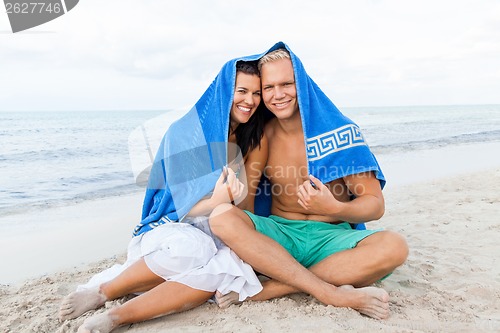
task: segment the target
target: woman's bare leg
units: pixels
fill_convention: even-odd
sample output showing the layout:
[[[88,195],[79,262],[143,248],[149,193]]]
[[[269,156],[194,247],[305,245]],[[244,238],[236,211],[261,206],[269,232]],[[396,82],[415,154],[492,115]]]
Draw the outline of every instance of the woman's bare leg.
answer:
[[[103,305],[106,301],[111,300],[133,293],[147,291],[166,281],[152,272],[147,266],[142,258],[129,267],[114,279],[99,286],[94,289],[85,290],[71,293],[63,299],[59,312],[59,316],[61,320],[73,319],[90,310],[95,309]]]
[[[200,305],[207,301],[214,293],[191,288],[181,283],[171,282],[167,281],[162,283],[149,291],[139,296],[128,301],[122,305],[111,309],[103,313],[94,316],[87,319],[78,330],[79,333],[89,333],[94,332],[107,333],[124,324],[136,323],[161,316],[188,310]]]

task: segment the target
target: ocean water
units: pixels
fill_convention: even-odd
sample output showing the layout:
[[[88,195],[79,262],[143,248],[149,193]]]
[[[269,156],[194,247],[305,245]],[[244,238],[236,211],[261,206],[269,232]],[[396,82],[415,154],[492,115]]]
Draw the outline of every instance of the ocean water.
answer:
[[[373,108],[349,108],[341,111],[359,124],[364,135],[375,154],[390,153],[420,149],[427,149],[467,143],[483,143],[495,141],[500,141],[500,105],[461,105],[456,106],[424,106]]]
[[[132,130],[146,121],[164,112],[156,111],[114,112],[102,111],[98,112],[0,112],[0,217],[19,212],[103,197],[132,193],[143,189],[135,185],[128,152],[128,137]]]
[[[130,162],[128,140],[133,130],[148,120],[161,115],[168,117],[169,113],[165,111],[137,111],[117,112],[0,112],[0,218],[7,218],[10,214],[109,196],[116,196],[144,190],[136,185]],[[360,125],[366,139],[377,155],[471,143],[500,142],[500,105],[471,105],[467,106],[435,106],[342,108],[344,113]]]

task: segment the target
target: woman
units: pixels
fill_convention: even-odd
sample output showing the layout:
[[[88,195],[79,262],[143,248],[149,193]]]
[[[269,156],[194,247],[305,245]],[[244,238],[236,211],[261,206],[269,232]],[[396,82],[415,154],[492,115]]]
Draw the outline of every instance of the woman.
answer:
[[[101,307],[106,301],[136,293],[143,293],[119,306],[85,320],[77,332],[109,332],[121,325],[142,321],[163,315],[187,310],[202,304],[212,297],[215,291],[243,293],[242,299],[259,293],[262,288],[251,267],[245,264],[228,248],[199,229],[204,230],[210,234],[206,218],[217,205],[226,202],[237,202],[239,207],[253,211],[253,198],[267,158],[267,143],[263,133],[264,121],[263,110],[256,111],[260,104],[260,78],[255,61],[233,61],[226,64],[217,78],[197,104],[195,112],[191,111],[184,118],[189,118],[189,114],[196,114],[197,119],[186,123],[200,122],[206,146],[196,146],[190,150],[173,151],[186,142],[182,137],[184,129],[177,135],[166,136],[164,145],[175,143],[168,149],[161,147],[157,155],[158,169],[153,166],[144,205],[143,220],[135,230],[136,235],[129,246],[128,258],[123,270],[113,279],[90,287],[70,294],[63,300],[59,314],[61,320],[76,318],[87,311]],[[224,144],[224,164],[232,166],[223,168],[211,192],[192,206],[188,201],[204,191],[214,172],[205,173],[201,171],[208,164],[217,170],[218,150],[215,132],[220,131],[212,120],[217,117],[217,108],[230,119],[225,131],[227,140]],[[239,169],[242,165],[237,156],[243,157],[248,193],[245,197],[246,187],[238,178]],[[191,174],[187,181],[182,182],[172,176],[172,174]],[[225,106],[213,97],[219,97],[222,101],[232,95],[232,104]],[[199,161],[206,147],[209,151],[210,161]],[[231,78],[236,87],[232,91],[222,78]],[[189,185],[193,190],[187,198],[184,192]],[[182,223],[173,223],[172,216],[179,217]],[[180,211],[186,206],[191,206],[186,215]],[[178,167],[176,160],[181,160],[185,167]],[[159,156],[168,150],[170,156]],[[234,148],[235,144],[241,149],[241,154]],[[173,201],[176,208],[175,212],[167,207],[173,207]],[[194,155],[197,160],[187,158]],[[160,178],[155,172],[162,173]]]

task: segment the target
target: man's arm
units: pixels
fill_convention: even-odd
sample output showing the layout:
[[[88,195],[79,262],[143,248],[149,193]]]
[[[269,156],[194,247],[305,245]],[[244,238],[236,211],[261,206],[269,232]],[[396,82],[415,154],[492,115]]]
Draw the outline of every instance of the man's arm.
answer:
[[[247,210],[254,213],[254,203],[257,189],[267,162],[268,154],[268,139],[264,134],[260,142],[260,145],[250,152],[245,162],[245,169],[246,179],[248,191],[247,195],[242,202],[237,205],[240,209]]]
[[[349,191],[355,195],[355,199],[347,202],[341,202],[334,197],[329,188],[316,178],[311,175],[310,180],[315,184],[316,190],[307,180],[299,189],[299,204],[304,208],[314,214],[327,216],[333,221],[344,221],[354,223],[366,222],[379,219],[382,217],[385,211],[385,203],[380,184],[373,172],[368,172],[344,177],[344,181]]]

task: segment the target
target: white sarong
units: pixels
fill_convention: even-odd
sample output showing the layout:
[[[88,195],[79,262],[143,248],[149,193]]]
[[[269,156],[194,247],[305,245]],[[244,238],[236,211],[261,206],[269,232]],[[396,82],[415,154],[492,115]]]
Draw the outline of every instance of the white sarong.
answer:
[[[167,281],[172,281],[184,284],[192,288],[212,292],[218,291],[223,294],[233,291],[239,294],[239,300],[242,301],[262,291],[262,286],[251,266],[242,261],[235,253],[211,234],[206,217],[187,218],[184,223],[166,223],[152,230],[133,238],[128,245],[127,260],[123,265],[115,265],[91,278],[87,284],[78,286],[77,290],[90,289],[113,279],[139,259],[144,258],[145,262],[150,270]]]

